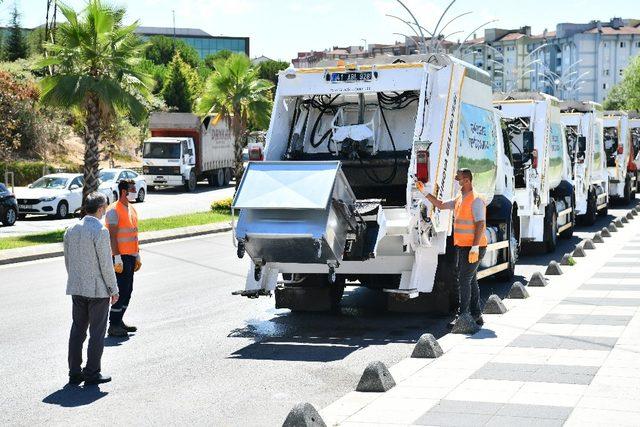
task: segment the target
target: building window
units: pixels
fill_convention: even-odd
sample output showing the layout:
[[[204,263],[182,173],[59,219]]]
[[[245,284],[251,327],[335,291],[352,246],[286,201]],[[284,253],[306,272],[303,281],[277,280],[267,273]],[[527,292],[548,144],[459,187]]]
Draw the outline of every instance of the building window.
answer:
[[[603,48],[604,46],[606,49],[607,45],[607,42],[604,42],[603,44]]]
[[[605,69],[604,71],[603,69],[603,75],[605,76],[609,76],[610,74],[610,73],[609,69]]]
[[[624,71],[623,69],[619,69],[619,76],[622,76]]]
[[[607,88],[607,83],[603,83],[602,88],[606,90]]]
[[[620,42],[620,48],[624,48],[626,45],[626,43],[624,42]]]

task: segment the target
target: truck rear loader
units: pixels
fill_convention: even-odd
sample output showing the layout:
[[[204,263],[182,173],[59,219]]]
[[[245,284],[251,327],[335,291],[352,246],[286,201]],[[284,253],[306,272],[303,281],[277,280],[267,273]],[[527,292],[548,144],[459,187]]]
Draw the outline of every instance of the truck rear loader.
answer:
[[[603,136],[609,180],[609,196],[616,199],[624,204],[628,204],[635,196],[637,181],[635,167],[633,163],[633,150],[631,144],[631,139],[629,125],[629,121],[627,113],[622,111],[606,111],[604,114],[604,125]]]
[[[488,203],[486,232],[489,244],[478,278],[496,274],[512,275],[518,255],[517,217],[513,191],[513,170],[503,144],[499,116],[492,106],[491,83],[486,72],[446,55],[435,55],[427,62],[289,70],[281,71],[266,142],[264,162],[249,162],[233,202],[233,209],[240,212],[234,235],[239,256],[249,255],[250,265],[245,288],[236,294],[253,297],[275,293],[276,307],[307,311],[326,310],[337,307],[345,285],[363,286],[388,292],[393,307],[402,298],[424,310],[447,312],[457,303],[454,247],[451,242],[452,212],[436,210],[416,188],[417,180],[432,188],[439,199],[455,198],[454,176],[458,168],[467,167],[474,172],[474,187]]]
[[[183,186],[187,192],[195,191],[198,181],[206,179],[210,186],[226,186],[231,179],[234,167],[234,138],[224,120],[217,120],[217,116],[208,116],[202,120],[192,113],[177,113],[157,112],[151,114],[149,122],[152,137],[144,141],[143,156],[143,173],[149,189],[153,189],[157,186]]]

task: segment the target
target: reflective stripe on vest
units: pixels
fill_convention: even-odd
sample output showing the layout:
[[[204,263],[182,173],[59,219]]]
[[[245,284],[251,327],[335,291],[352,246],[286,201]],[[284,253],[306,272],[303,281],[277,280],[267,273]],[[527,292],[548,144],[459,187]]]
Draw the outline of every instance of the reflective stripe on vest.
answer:
[[[134,208],[130,204],[128,208],[120,202],[114,202],[108,209],[115,209],[118,216],[118,223],[116,235],[116,240],[120,254],[125,255],[133,255],[137,254],[139,250],[138,239],[137,214]]]
[[[458,197],[455,202],[454,213],[454,245],[461,247],[469,247],[473,246],[473,243],[475,231],[475,223],[473,217],[472,205],[475,199],[480,197],[474,191],[473,193]],[[480,247],[487,247],[487,242],[485,228],[483,228],[479,244]]]

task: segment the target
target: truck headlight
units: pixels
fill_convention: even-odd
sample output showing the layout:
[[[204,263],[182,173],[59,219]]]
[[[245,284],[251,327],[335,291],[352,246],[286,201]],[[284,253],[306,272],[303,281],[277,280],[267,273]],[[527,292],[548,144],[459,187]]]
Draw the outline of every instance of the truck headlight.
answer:
[[[44,197],[39,199],[40,202],[50,202],[55,200],[57,198],[54,196],[50,196],[52,197]]]
[[[143,166],[143,174],[148,174],[149,172],[149,167],[147,166]]]

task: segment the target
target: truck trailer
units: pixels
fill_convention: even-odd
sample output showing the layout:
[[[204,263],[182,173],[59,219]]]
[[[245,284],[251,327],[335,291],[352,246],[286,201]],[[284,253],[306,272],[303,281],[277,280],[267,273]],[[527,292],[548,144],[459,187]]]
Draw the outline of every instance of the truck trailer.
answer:
[[[210,186],[227,186],[231,179],[235,162],[234,151],[234,139],[225,120],[217,120],[217,116],[207,116],[202,120],[192,113],[178,113],[156,112],[151,114],[149,122],[151,137],[144,141],[143,156],[143,174],[149,189],[153,190],[157,186],[183,186],[187,192],[195,191],[198,181],[206,179]]]
[[[637,181],[637,172],[633,163],[634,159],[629,126],[629,119],[627,113],[623,111],[606,111],[604,114],[603,134],[604,146],[606,157],[609,180],[609,196],[616,199],[624,204],[628,204],[635,196]]]
[[[542,93],[520,92],[507,94],[496,93],[494,105],[502,112],[506,137],[510,141],[514,164],[515,189],[520,227],[520,237],[524,250],[531,248],[541,248],[547,252],[554,252],[558,236],[568,238],[572,236],[575,223],[575,200],[571,174],[571,164],[567,149],[558,99]]]
[[[562,123],[565,127],[566,141],[572,168],[572,179],[575,191],[576,213],[579,223],[586,225],[594,224],[598,214],[606,215],[608,211],[608,178],[603,141],[603,110],[601,105],[593,102],[581,101],[565,101],[560,103]]]
[[[518,253],[517,216],[513,190],[513,169],[502,139],[499,116],[492,106],[491,84],[488,73],[447,55],[433,55],[428,62],[387,64],[287,70],[281,72],[266,142],[264,162],[249,162],[232,205],[240,214],[233,231],[239,256],[249,255],[250,263],[245,289],[235,292],[246,297],[275,294],[276,307],[305,311],[326,310],[337,307],[346,284],[387,291],[391,301],[407,300],[425,310],[447,312],[457,303],[454,249],[452,245],[452,212],[435,209],[415,187],[418,180],[433,188],[436,197],[447,200],[455,197],[454,175],[459,167],[472,169],[475,189],[487,200],[487,236],[489,244],[478,278],[494,274],[513,275]]]

